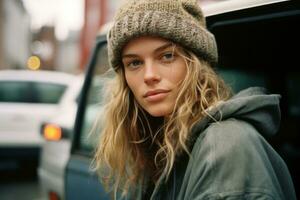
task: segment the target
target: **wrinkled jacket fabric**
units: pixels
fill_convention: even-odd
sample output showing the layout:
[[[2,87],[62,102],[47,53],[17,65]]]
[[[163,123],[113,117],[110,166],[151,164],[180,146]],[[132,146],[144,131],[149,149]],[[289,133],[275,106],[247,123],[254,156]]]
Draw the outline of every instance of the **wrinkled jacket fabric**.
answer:
[[[215,120],[210,117],[206,117],[193,127],[189,146],[192,155],[182,155],[178,157],[175,163],[171,174],[167,180],[165,175],[161,176],[153,191],[151,198],[153,200],[217,200],[221,199],[228,200],[236,200],[241,199],[254,200],[295,200],[296,198],[294,189],[290,174],[286,165],[282,159],[266,141],[263,136],[269,136],[276,133],[280,124],[279,95],[266,95],[263,89],[255,87],[244,90],[237,94],[227,101],[222,102],[213,108],[208,110]],[[140,187],[137,196],[128,197],[128,199],[143,199],[143,195],[145,188]]]

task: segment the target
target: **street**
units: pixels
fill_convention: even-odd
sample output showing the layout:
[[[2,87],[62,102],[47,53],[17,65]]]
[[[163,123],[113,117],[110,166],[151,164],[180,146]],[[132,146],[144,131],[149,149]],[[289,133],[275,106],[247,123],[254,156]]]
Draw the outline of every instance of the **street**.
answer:
[[[42,194],[40,190],[36,173],[26,173],[24,170],[18,169],[14,163],[4,163],[0,161],[0,199],[3,200],[46,200],[46,199]],[[33,170],[28,170],[31,171]]]

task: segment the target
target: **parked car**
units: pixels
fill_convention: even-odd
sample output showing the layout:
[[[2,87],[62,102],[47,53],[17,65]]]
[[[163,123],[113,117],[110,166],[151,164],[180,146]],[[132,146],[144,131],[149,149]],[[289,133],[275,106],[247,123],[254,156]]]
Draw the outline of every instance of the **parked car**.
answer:
[[[286,162],[291,173],[298,197],[300,193],[300,166],[299,162],[300,158],[300,74],[298,54],[297,50],[300,46],[300,32],[298,26],[300,19],[300,7],[298,2],[286,0],[229,0],[205,6],[203,10],[207,20],[207,27],[215,36],[218,44],[219,64],[216,70],[223,76],[226,82],[232,86],[235,92],[250,86],[263,86],[271,93],[282,94],[281,102],[282,120],[279,132],[272,136],[264,136],[278,152]],[[107,58],[103,53],[106,48],[106,36],[99,36],[96,42],[96,46],[86,75],[75,126],[71,154],[66,171],[65,179],[66,199],[74,200],[79,199],[109,199],[95,172],[90,167],[98,135],[89,135],[93,123],[96,119],[96,115],[90,116],[91,110],[99,109],[90,100],[95,94],[94,89],[97,85],[95,81],[101,76],[101,67],[105,66],[97,63],[105,63]]]
[[[48,199],[63,199],[64,195],[64,173],[66,164],[69,158],[71,146],[71,141],[77,108],[78,108],[78,101],[83,81],[83,76],[79,75],[73,82],[70,88],[68,104],[63,104],[60,108],[60,112],[58,112],[53,116],[49,119],[41,124],[40,132],[45,141],[42,146],[40,155],[40,159],[38,169],[38,178],[40,187],[44,195],[48,197]]]
[[[19,166],[24,167],[28,166],[28,169],[36,170],[38,163],[40,148],[43,142],[44,141],[39,132],[41,123],[46,120],[50,119],[52,116],[62,112],[61,108],[65,105],[68,106],[70,103],[71,88],[75,80],[75,76],[70,74],[60,72],[48,71],[11,70],[2,70],[0,73],[0,155],[1,161],[14,162]]]

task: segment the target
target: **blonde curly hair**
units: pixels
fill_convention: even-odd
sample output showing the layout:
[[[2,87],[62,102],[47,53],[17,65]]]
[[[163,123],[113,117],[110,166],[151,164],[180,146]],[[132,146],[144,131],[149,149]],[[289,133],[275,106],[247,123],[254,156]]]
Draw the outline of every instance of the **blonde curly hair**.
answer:
[[[169,176],[177,156],[185,152],[189,154],[189,150],[187,145],[189,140],[189,135],[193,126],[208,114],[205,110],[221,101],[230,98],[232,94],[231,90],[217,74],[209,64],[198,57],[190,51],[183,51],[176,47],[185,61],[187,69],[187,73],[184,79],[179,85],[180,89],[173,111],[168,117],[153,117],[143,110],[134,97],[126,82],[123,67],[119,67],[116,72],[116,76],[110,86],[110,94],[106,101],[104,119],[102,122],[102,131],[98,147],[95,154],[95,167],[107,188],[113,189],[114,198],[116,198],[116,193],[121,191],[124,196],[130,189],[134,191],[136,186],[150,176],[154,184],[162,174]]]

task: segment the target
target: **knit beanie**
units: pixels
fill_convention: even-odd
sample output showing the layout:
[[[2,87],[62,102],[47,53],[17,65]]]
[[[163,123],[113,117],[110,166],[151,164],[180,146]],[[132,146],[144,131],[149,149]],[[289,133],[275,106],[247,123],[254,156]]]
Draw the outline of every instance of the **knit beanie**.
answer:
[[[131,39],[143,36],[158,36],[173,42],[193,52],[200,58],[205,60],[213,66],[216,65],[218,59],[216,42],[214,36],[206,28],[206,23],[201,9],[196,0],[126,0],[123,6],[120,7],[115,16],[113,25],[108,34],[108,53],[110,65],[115,70],[122,65],[121,57],[123,48]]]

